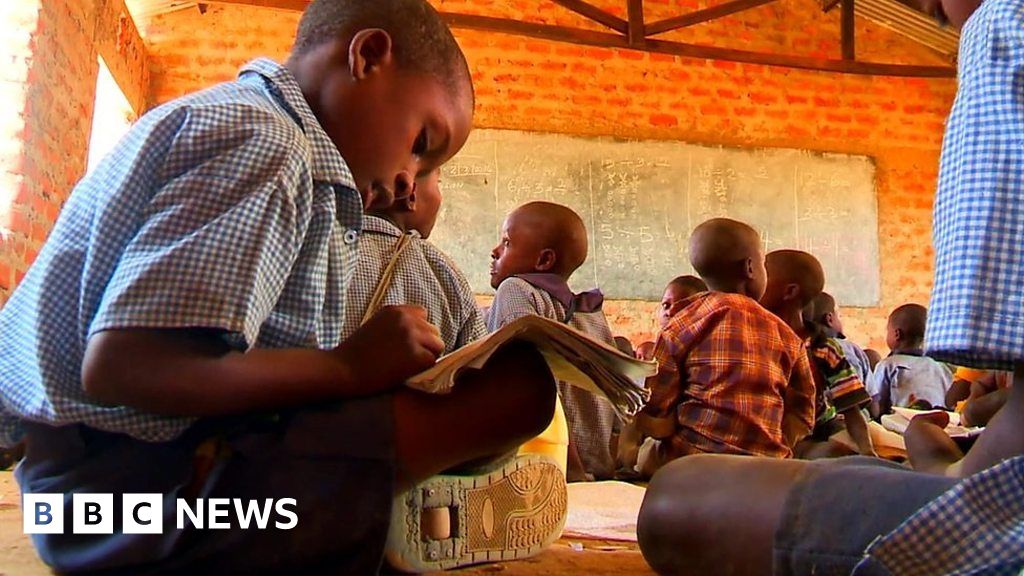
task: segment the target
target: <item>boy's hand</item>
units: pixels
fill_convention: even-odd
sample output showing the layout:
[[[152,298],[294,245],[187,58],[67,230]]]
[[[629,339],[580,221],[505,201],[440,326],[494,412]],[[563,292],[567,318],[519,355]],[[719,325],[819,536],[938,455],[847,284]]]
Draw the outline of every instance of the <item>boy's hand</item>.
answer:
[[[391,389],[400,385],[408,378],[432,366],[445,347],[437,328],[428,322],[426,310],[418,306],[391,306],[383,308],[334,351],[345,365],[354,382],[370,394]]]

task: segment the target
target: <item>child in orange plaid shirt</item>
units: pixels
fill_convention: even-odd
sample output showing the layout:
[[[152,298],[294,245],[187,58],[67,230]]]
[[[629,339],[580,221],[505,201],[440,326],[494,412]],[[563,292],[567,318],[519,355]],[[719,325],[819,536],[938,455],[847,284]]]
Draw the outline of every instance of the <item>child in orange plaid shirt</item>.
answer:
[[[640,451],[637,468],[644,475],[650,475],[669,461],[691,454],[714,453],[791,457],[793,445],[810,431],[814,420],[814,383],[802,341],[787,324],[758,304],[767,287],[765,260],[758,233],[748,225],[729,219],[712,219],[696,227],[690,239],[690,262],[711,291],[688,298],[660,335],[654,354],[660,365],[659,374],[650,380],[651,400],[637,417],[636,428],[647,439]]]

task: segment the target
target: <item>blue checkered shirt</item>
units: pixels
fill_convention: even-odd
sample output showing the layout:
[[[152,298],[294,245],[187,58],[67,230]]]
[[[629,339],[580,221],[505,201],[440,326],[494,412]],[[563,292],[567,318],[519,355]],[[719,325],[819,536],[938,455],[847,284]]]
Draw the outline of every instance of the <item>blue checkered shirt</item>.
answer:
[[[193,422],[193,418],[157,416],[126,407],[100,405],[85,395],[81,380],[82,359],[89,337],[105,329],[202,327],[220,330],[238,351],[258,347],[334,347],[338,342],[343,320],[346,286],[354,269],[363,208],[347,165],[310,110],[294,78],[280,64],[260,59],[244,66],[238,79],[160,106],[143,117],[100,165],[77,184],[37,259],[0,314],[0,445],[18,440],[22,419],[56,425],[78,423],[151,441],[173,439]]]
[[[941,574],[980,575],[1019,575],[1024,569],[1024,455],[1009,460],[964,480],[923,508],[888,535],[876,541],[867,549],[867,557],[853,574],[890,574],[894,576],[929,576]]]
[[[980,368],[1011,370],[1014,362],[1024,362],[1024,0],[985,0],[963,29],[959,60],[959,90],[947,124],[934,212],[935,282],[930,305],[926,341],[928,355],[952,364]]]

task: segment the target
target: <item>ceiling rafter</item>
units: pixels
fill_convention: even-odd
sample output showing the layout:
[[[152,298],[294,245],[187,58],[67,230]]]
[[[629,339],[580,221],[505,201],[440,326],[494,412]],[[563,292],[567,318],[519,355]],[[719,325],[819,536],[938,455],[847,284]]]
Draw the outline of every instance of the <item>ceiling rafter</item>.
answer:
[[[849,74],[913,77],[950,78],[956,75],[955,67],[895,64],[861,61],[856,59],[855,42],[855,0],[837,0],[841,7],[840,30],[840,59],[819,58],[807,56],[753,51],[656,39],[652,36],[760,7],[775,0],[731,0],[686,14],[649,23],[644,21],[643,0],[625,0],[628,20],[624,20],[584,0],[550,0],[555,3],[611,30],[603,32],[580,28],[527,22],[505,18],[447,12],[440,13],[453,28],[510,34],[589,46],[631,49],[691,58],[710,59]],[[302,11],[310,0],[202,0],[207,4],[233,4],[293,11]]]

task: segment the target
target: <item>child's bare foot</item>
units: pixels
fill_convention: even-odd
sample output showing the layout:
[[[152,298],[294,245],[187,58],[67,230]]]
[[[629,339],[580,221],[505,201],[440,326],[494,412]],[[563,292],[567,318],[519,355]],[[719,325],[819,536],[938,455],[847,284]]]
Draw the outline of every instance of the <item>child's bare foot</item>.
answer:
[[[958,462],[965,456],[954,441],[944,430],[949,423],[949,415],[944,412],[935,412],[916,416],[911,421],[904,435],[908,454],[912,467],[918,471],[942,475],[956,475]]]

